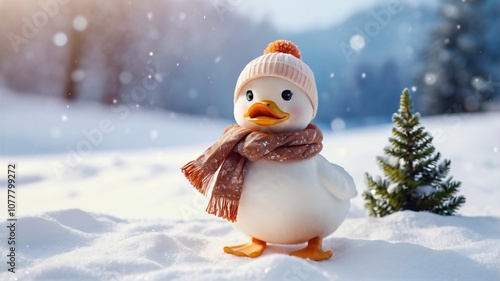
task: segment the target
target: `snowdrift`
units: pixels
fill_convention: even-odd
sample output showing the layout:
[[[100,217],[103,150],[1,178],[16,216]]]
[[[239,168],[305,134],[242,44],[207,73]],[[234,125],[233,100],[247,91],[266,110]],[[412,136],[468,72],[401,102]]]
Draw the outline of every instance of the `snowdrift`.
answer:
[[[223,253],[222,246],[243,238],[229,223],[216,219],[168,220],[125,220],[107,215],[87,212],[75,208],[57,211],[19,218],[19,240],[22,245],[20,252],[19,270],[16,274],[17,280],[497,280],[500,276],[500,219],[493,217],[442,217],[427,213],[401,212],[382,219],[360,218],[347,220],[338,232],[324,240],[324,248],[334,249],[334,256],[329,261],[315,262],[288,256],[288,252],[298,249],[300,245],[289,246],[271,245],[261,257],[255,259],[234,257]],[[11,280],[8,273],[2,273],[2,280]]]

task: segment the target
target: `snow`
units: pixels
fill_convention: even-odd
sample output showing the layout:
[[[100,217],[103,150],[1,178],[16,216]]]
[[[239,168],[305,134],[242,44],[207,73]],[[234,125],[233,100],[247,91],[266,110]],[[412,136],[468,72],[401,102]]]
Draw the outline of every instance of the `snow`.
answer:
[[[459,192],[468,200],[457,216],[443,217],[428,213],[400,212],[384,218],[370,218],[365,213],[361,196],[354,198],[348,217],[338,231],[324,239],[324,249],[333,249],[334,257],[321,263],[291,257],[286,254],[304,245],[270,245],[261,257],[254,259],[231,256],[222,251],[223,246],[244,242],[248,239],[228,222],[204,213],[207,199],[197,193],[180,173],[181,166],[198,155],[218,138],[229,122],[153,111],[132,110],[124,120],[115,111],[82,103],[70,105],[44,97],[8,94],[0,90],[0,164],[4,171],[7,163],[17,162],[17,220],[16,274],[7,272],[6,255],[2,253],[0,280],[500,280],[500,154],[500,113],[442,116],[421,119],[422,123],[433,135],[436,148],[446,158],[452,160],[450,175],[463,182]],[[381,174],[374,157],[382,154],[390,132],[390,125],[335,132],[325,131],[323,156],[344,167],[354,178],[359,192],[365,190],[364,173]],[[102,140],[94,145],[82,132],[96,130],[104,119],[111,120],[114,130],[103,134]],[[0,251],[5,254],[8,249],[5,238],[6,212],[2,209],[0,220],[2,225]],[[0,198],[6,199],[6,172],[0,175]],[[93,145],[90,154],[78,150],[78,144],[86,141]],[[59,177],[53,163],[64,164],[67,168]],[[61,121],[62,114],[67,116],[67,121]]]
[[[417,194],[415,195],[428,196],[436,192],[436,188],[432,186],[428,185],[424,185],[426,186],[418,186],[415,193]]]
[[[387,192],[392,194],[393,193],[399,191],[400,187],[399,189],[399,183],[391,183],[387,188]]]

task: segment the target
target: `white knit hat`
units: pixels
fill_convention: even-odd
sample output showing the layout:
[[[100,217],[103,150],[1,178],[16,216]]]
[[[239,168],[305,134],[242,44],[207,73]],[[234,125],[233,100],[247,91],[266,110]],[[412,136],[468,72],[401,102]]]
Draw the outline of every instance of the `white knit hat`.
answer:
[[[235,87],[234,98],[235,103],[239,93],[246,83],[257,78],[267,76],[273,76],[285,79],[293,83],[304,91],[307,95],[313,108],[313,117],[316,115],[318,99],[316,85],[314,75],[310,68],[301,60],[301,54],[297,47],[293,42],[284,40],[278,40],[269,44],[264,51],[264,55],[258,57],[247,64],[239,76]]]

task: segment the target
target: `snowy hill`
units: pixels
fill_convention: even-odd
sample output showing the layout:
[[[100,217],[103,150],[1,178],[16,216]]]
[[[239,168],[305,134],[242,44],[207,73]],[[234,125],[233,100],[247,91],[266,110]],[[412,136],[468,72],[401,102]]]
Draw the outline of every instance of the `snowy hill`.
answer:
[[[421,121],[435,137],[435,147],[447,158],[452,160],[451,175],[462,182],[461,192],[468,200],[456,217],[442,217],[427,213],[402,212],[380,219],[366,217],[360,196],[354,199],[348,217],[338,231],[324,240],[324,247],[334,251],[333,258],[321,263],[290,257],[287,253],[301,246],[270,245],[261,257],[254,259],[240,258],[225,254],[221,249],[224,245],[242,242],[248,239],[227,222],[203,213],[207,200],[198,194],[183,177],[178,168],[195,157],[218,138],[229,121],[217,121],[159,112],[145,112],[136,109],[124,118],[116,111],[83,104],[67,105],[47,98],[21,97],[2,93],[0,107],[0,164],[4,172],[0,176],[0,198],[6,199],[7,163],[17,163],[17,220],[16,274],[7,271],[6,206],[1,214],[2,227],[0,245],[3,265],[0,280],[500,280],[500,160],[500,114],[496,113],[425,118]],[[342,166],[354,177],[359,192],[364,191],[363,175],[365,171],[378,174],[374,156],[380,155],[390,133],[389,125],[339,132],[325,132],[323,156]],[[97,130],[104,129],[100,140]]]

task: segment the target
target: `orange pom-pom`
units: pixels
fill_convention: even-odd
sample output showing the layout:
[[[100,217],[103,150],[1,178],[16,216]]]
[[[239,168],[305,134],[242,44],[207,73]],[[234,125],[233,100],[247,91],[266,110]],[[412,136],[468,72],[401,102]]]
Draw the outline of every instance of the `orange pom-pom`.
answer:
[[[273,53],[277,52],[290,54],[294,56],[299,59],[301,59],[301,54],[298,48],[293,42],[286,40],[277,40],[275,41],[270,43],[264,51],[264,54]]]

